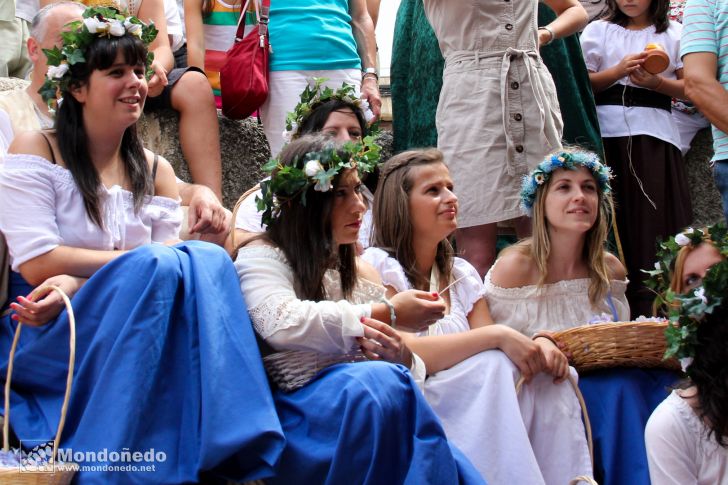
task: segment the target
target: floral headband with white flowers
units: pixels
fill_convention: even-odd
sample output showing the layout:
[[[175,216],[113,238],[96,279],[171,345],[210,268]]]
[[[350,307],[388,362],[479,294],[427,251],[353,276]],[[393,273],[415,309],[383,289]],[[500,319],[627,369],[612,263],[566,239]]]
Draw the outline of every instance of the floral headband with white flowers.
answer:
[[[262,167],[262,171],[271,174],[270,178],[261,182],[261,196],[256,198],[257,209],[262,212],[262,222],[268,225],[279,216],[282,205],[300,201],[302,205],[306,206],[306,193],[311,185],[316,192],[329,192],[333,187],[333,178],[345,169],[356,168],[360,174],[371,172],[380,160],[380,148],[374,141],[373,136],[368,136],[359,142],[348,142],[342,145],[337,144],[333,141],[320,151],[307,153],[297,159],[290,165],[283,165],[279,159],[272,159]]]
[[[662,307],[667,304],[670,293],[670,285],[675,266],[675,261],[680,250],[684,247],[690,247],[694,248],[705,242],[711,242],[724,258],[728,258],[728,227],[723,222],[701,229],[695,229],[691,227],[658,244],[657,259],[653,270],[641,270],[649,275],[644,284],[656,294],[656,304],[658,308]]]
[[[145,24],[136,17],[124,15],[117,9],[113,7],[88,7],[83,14],[83,21],[79,20],[69,23],[61,34],[62,44],[51,49],[42,49],[47,58],[48,69],[45,81],[39,92],[42,98],[48,105],[51,113],[59,90],[62,92],[68,90],[71,79],[70,70],[72,66],[86,62],[85,55],[90,45],[99,37],[121,37],[128,34],[138,37],[147,47],[156,38],[158,31],[152,22]],[[150,68],[153,58],[153,53],[148,52],[146,62],[147,78],[152,74]]]
[[[609,181],[612,176],[610,168],[601,163],[597,155],[590,152],[559,152],[545,158],[536,169],[522,178],[521,199],[521,208],[527,215],[531,216],[538,188],[547,183],[553,171],[559,169],[575,170],[582,165],[591,171],[602,193],[608,193],[612,190]]]
[[[362,111],[368,124],[372,120],[374,116],[369,107],[368,102],[357,97],[354,86],[343,82],[341,88],[335,90],[329,87],[324,87],[323,83],[327,81],[327,78],[312,78],[309,83],[301,94],[300,101],[296,106],[293,111],[288,113],[286,119],[286,128],[283,133],[284,142],[288,143],[297,137],[299,128],[318,106],[332,100],[340,100],[349,103]]]

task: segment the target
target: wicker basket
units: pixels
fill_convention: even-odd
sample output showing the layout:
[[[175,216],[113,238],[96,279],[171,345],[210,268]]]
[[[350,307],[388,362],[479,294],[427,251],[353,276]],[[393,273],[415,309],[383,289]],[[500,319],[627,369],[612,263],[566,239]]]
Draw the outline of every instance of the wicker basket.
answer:
[[[585,325],[554,333],[553,337],[564,345],[563,350],[571,354],[570,363],[580,373],[603,368],[622,367],[665,368],[675,370],[680,370],[679,362],[674,359],[663,360],[666,349],[666,341],[664,333],[667,326],[667,322],[617,322]]]
[[[7,485],[68,485],[78,469],[78,464],[68,463],[55,463],[55,459],[66,417],[72,385],[75,357],[75,319],[69,298],[59,287],[51,285],[44,285],[33,291],[29,299],[34,300],[50,291],[55,291],[59,293],[63,300],[67,310],[70,333],[70,346],[69,367],[66,382],[66,389],[59,422],[55,438],[53,442],[53,452],[48,465],[49,471],[22,470],[21,467],[0,467],[0,484]],[[9,399],[14,358],[22,327],[22,323],[18,322],[10,352],[4,393],[5,391],[3,434],[3,452],[9,452],[9,430],[10,410]]]

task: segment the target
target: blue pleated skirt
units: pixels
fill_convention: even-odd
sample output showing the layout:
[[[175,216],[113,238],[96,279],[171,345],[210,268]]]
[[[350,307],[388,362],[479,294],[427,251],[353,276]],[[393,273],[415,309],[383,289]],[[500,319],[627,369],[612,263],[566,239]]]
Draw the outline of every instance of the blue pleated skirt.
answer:
[[[194,242],[177,246],[147,245],[121,256],[97,271],[72,300],[76,319],[76,365],[70,405],[60,446],[75,458],[83,454],[84,460],[75,462],[89,470],[76,474],[78,484],[171,484],[196,482],[203,471],[241,481],[271,476],[285,442],[234,267],[228,255],[216,245]],[[53,439],[58,424],[67,374],[69,329],[65,310],[55,321],[39,328],[23,326],[13,372],[10,422],[15,433],[25,446]],[[0,373],[5,381],[7,359],[16,324],[7,316],[0,323]],[[30,288],[17,273],[13,275],[11,297],[28,294]],[[126,450],[126,458],[140,452],[142,460],[123,461],[120,454]],[[143,471],[132,471],[127,465],[145,467]]]

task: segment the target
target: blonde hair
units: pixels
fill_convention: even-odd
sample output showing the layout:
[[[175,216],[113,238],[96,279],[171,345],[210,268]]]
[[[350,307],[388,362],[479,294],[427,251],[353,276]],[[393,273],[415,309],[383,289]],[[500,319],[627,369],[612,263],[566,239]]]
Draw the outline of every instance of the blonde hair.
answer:
[[[669,289],[678,294],[684,293],[685,289],[683,282],[684,276],[684,266],[688,256],[693,251],[704,244],[714,245],[708,227],[700,229],[703,235],[701,244],[696,245],[688,244],[680,248],[676,256],[673,269],[672,267],[671,269]]]
[[[605,298],[609,290],[609,271],[606,259],[605,245],[610,228],[612,200],[611,192],[604,192],[601,185],[597,182],[598,198],[598,208],[597,217],[591,228],[587,231],[584,249],[582,256],[587,264],[590,281],[588,293],[591,305],[596,305]],[[515,250],[533,258],[539,273],[538,287],[542,287],[548,276],[548,261],[551,251],[551,243],[548,230],[548,221],[546,217],[545,202],[553,177],[549,177],[547,181],[538,187],[533,207],[532,224],[532,236],[505,250]],[[589,153],[583,150],[569,149],[564,151],[571,153]]]

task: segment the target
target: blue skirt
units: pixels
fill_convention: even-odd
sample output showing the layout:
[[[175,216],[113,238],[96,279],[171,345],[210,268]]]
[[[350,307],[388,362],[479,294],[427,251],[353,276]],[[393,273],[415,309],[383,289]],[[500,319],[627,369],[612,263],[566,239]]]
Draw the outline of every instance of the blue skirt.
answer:
[[[335,365],[321,372],[315,380],[293,393],[274,392],[276,407],[287,441],[274,478],[265,480],[267,485],[278,484],[393,484],[432,485],[483,484],[484,480],[465,456],[447,442],[442,426],[420,392],[408,371],[402,366],[379,362]]]
[[[270,476],[285,442],[234,267],[228,255],[216,245],[192,242],[173,247],[148,244],[117,258],[98,271],[72,299],[77,327],[76,366],[69,409],[61,442],[62,451],[83,467],[94,467],[77,475],[77,484],[164,484],[197,482],[201,471],[241,481]],[[10,424],[23,445],[28,446],[53,439],[59,420],[67,373],[69,331],[66,311],[53,322],[38,328],[23,326],[12,379]],[[4,379],[15,323],[7,316],[0,321],[0,373]],[[31,291],[17,273],[11,283],[11,297]]]
[[[657,405],[665,399],[669,393],[669,387],[677,383],[680,377],[677,372],[661,369],[615,368],[596,371],[580,376],[579,385],[586,403],[593,431],[595,462],[595,478],[601,485],[650,485],[650,481],[644,437],[644,432],[647,421]]]

